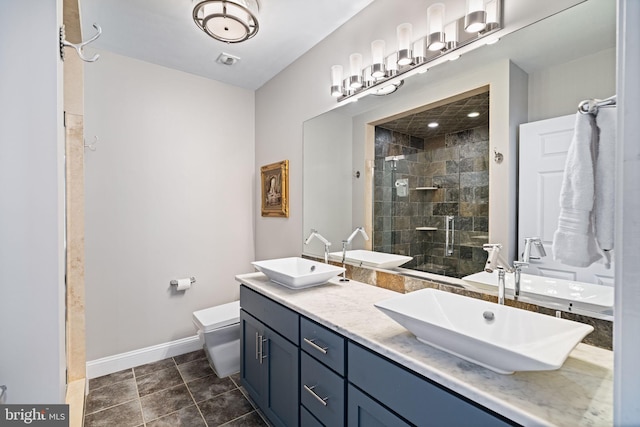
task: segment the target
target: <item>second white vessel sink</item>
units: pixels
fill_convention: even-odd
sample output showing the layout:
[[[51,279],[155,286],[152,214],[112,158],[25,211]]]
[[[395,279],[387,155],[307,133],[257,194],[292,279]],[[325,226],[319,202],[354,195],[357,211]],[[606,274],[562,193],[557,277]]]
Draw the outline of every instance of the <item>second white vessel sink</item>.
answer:
[[[395,268],[412,260],[413,257],[366,250],[347,250],[345,260],[347,262],[356,264],[360,266],[366,266],[378,268]],[[331,260],[341,262],[343,254],[340,250],[340,252],[333,252],[329,254]]]
[[[283,258],[252,262],[255,268],[266,275],[270,280],[276,283],[292,289],[299,289],[323,284],[332,278],[342,273],[345,269],[344,268],[318,262],[311,260],[298,257],[290,257],[288,258]]]
[[[510,374],[516,371],[529,371],[552,370],[560,368],[572,350],[588,334],[593,331],[593,326],[532,312],[434,289],[423,289],[376,303],[376,307],[411,332],[422,342],[502,374]]]

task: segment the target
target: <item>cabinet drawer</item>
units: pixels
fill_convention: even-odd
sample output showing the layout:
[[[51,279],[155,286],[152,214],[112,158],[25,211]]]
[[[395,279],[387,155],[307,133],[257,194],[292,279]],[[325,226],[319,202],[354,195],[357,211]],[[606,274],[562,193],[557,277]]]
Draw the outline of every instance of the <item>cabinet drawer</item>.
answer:
[[[241,284],[240,291],[240,307],[262,322],[268,325],[294,344],[299,345],[299,315],[295,312],[256,292]]]
[[[344,425],[345,392],[344,379],[305,353],[301,351],[301,370],[300,393],[301,403],[319,420],[325,425],[330,426],[337,426]]]
[[[300,329],[300,344],[301,348],[318,360],[341,375],[344,375],[345,357],[345,339],[341,336],[330,330],[301,316]]]
[[[384,405],[403,416],[409,421],[419,426],[426,425],[435,425],[460,426],[469,425],[469,420],[473,420],[473,426],[503,426],[510,425],[504,419],[490,412],[486,409],[475,405],[458,395],[415,374],[410,372],[387,360],[359,346],[349,342],[348,347],[348,376],[349,382],[357,386]]]

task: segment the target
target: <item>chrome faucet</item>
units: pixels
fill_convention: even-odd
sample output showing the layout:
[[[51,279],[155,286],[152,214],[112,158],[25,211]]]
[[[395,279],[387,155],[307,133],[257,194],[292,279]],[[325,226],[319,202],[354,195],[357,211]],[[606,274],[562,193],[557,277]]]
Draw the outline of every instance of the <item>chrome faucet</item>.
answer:
[[[342,274],[341,282],[346,282],[350,280],[346,278],[346,267],[345,263],[346,259],[346,249],[347,245],[351,244],[351,242],[355,237],[359,233],[363,235],[364,240],[369,240],[369,238],[363,227],[356,227],[349,237],[345,240],[342,241],[342,250],[343,254],[342,257],[342,265],[345,270]]]
[[[331,246],[331,244],[328,240],[318,233],[316,229],[311,229],[310,235],[307,238],[303,244],[307,245],[315,238],[321,241],[324,245],[324,260],[328,265],[328,260],[329,246]]]
[[[529,265],[531,259],[538,259],[547,255],[540,237],[528,237],[523,240],[525,240],[525,245],[522,260],[518,260],[514,261],[514,299],[518,299],[520,295],[521,275],[521,268]],[[533,245],[535,247],[538,253],[539,257],[531,257],[531,249]]]
[[[484,244],[483,249],[488,252],[488,256],[484,270],[489,273],[493,273],[494,269],[498,271],[498,304],[504,305],[505,299],[505,291],[506,287],[505,282],[505,267],[500,265],[499,264],[499,253],[502,247],[502,244]]]

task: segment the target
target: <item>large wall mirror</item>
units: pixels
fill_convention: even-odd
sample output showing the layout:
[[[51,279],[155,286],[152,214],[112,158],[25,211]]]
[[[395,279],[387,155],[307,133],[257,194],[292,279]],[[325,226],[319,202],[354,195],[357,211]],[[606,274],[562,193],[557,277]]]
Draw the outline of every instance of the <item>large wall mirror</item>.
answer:
[[[355,103],[340,106],[304,123],[303,235],[315,229],[332,243],[331,251],[341,251],[341,243],[357,226],[363,226],[372,239],[368,241],[355,237],[350,247],[411,256],[413,260],[396,271],[405,274],[428,273],[444,277],[459,278],[482,269],[486,256],[481,244],[489,242],[503,244],[503,258],[511,262],[518,257],[517,213],[518,199],[529,195],[518,193],[518,131],[521,124],[575,113],[579,101],[591,98],[605,98],[615,93],[615,2],[589,0],[503,37],[498,44],[477,49],[454,61],[438,65],[424,74],[412,76],[397,92],[385,97],[369,96]],[[323,245],[316,241],[301,247],[304,254],[320,257],[325,253]],[[447,224],[458,231],[452,241],[447,242]],[[439,131],[427,126],[439,121]],[[479,113],[473,121],[466,115],[472,112]]]

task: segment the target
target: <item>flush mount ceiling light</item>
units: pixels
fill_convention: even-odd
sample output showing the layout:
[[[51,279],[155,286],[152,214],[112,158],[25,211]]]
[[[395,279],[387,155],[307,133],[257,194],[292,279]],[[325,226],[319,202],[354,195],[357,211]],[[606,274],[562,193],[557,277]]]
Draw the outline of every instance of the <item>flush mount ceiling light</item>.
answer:
[[[256,16],[259,10],[259,0],[205,0],[198,3],[193,10],[193,19],[197,26],[207,34],[214,39],[229,43],[237,43],[242,42],[251,38],[259,31],[259,25]]]
[[[470,118],[474,118],[479,116],[481,114],[478,112],[471,112],[466,115]]]
[[[418,23],[415,28],[426,27],[427,32],[414,39],[413,30],[415,24],[408,22],[402,23],[396,27],[397,47],[396,52],[387,52],[385,48],[390,45],[383,40],[374,40],[371,44],[371,54],[368,58],[359,53],[351,53],[348,64],[334,65],[331,69],[331,95],[337,98],[338,102],[353,101],[370,94],[379,95],[395,92],[402,84],[403,80],[414,75],[424,73],[429,69],[451,60],[459,59],[461,53],[466,53],[481,47],[485,43],[474,43],[482,39],[486,42],[497,40],[494,34],[502,28],[502,0],[451,0],[467,4],[463,13],[462,7],[453,10],[460,10],[461,14],[451,21],[446,21],[445,6],[442,2],[432,4],[425,11],[424,17],[427,23]]]
[[[436,128],[440,125],[436,122],[432,122],[427,125],[430,128]]]

